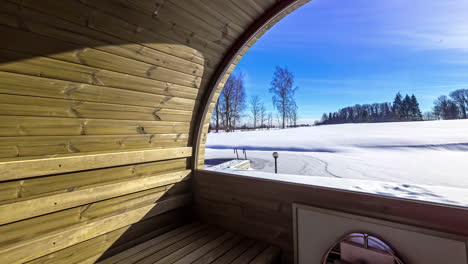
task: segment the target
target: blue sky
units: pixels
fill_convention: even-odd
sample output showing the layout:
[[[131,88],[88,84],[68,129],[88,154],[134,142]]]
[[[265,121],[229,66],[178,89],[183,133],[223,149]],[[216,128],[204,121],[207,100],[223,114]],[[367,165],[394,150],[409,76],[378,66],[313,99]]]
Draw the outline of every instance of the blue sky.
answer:
[[[396,92],[415,94],[419,100],[423,111],[430,110],[434,99],[438,96],[460,88],[468,88],[468,0],[411,0],[390,0],[386,1],[366,0],[314,0],[285,18],[263,36],[250,50],[239,63],[235,70],[243,72],[246,77],[247,95],[260,95],[268,107],[272,111],[271,95],[268,91],[275,66],[286,66],[295,74],[296,84],[299,88],[296,96],[301,118],[305,122],[320,118],[323,112],[331,112],[348,105],[392,101]]]

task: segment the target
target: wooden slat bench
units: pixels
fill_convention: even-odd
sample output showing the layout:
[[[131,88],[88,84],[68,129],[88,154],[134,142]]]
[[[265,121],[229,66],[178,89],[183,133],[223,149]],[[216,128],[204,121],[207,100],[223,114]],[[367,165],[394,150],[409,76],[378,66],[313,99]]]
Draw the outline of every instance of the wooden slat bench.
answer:
[[[215,227],[198,223],[193,223],[175,229],[102,261],[98,264],[125,264],[129,263],[142,264],[167,264],[171,263],[178,264],[186,264],[190,263],[199,264],[217,264],[226,263],[241,264],[250,263],[257,264],[278,263],[280,258],[280,250],[276,247],[228,232]]]

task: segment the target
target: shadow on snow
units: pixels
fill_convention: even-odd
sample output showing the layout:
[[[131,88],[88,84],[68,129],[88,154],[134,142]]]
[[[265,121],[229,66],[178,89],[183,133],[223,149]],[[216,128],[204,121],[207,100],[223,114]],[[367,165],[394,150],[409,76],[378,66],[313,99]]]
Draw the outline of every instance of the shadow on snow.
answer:
[[[410,145],[352,145],[349,147],[368,149],[378,149],[393,150],[416,149],[438,150],[461,151],[468,151],[468,143],[448,143],[446,144],[432,144]],[[266,146],[250,146],[241,145],[237,146],[217,145],[207,145],[206,148],[219,150],[232,149],[236,148],[240,150],[244,149],[254,151],[280,151],[303,152],[328,153],[334,153],[345,152],[334,148],[318,147],[320,148],[295,147],[276,147],[274,146],[270,147]],[[340,147],[347,147],[345,146],[337,146]]]
[[[222,150],[227,149],[233,149],[235,148],[239,150],[246,149],[244,150],[259,151],[281,151],[302,152],[310,152],[331,153],[336,153],[340,151],[334,149],[328,148],[311,148],[289,147],[276,147],[254,146],[243,146],[241,145],[236,147],[232,146],[218,145],[210,145],[205,148]]]

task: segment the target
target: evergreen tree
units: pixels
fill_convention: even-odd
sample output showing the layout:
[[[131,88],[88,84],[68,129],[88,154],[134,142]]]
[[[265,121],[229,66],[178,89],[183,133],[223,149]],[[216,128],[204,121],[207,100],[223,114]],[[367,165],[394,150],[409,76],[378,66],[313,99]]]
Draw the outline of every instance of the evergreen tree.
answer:
[[[422,114],[420,109],[419,104],[415,95],[413,94],[411,97],[411,120],[415,120],[417,121],[422,120]]]
[[[392,118],[392,110],[391,112],[392,107],[390,103],[384,103],[383,108],[383,121],[390,121]]]
[[[417,98],[413,93],[410,97],[407,93],[404,98],[401,93],[397,93],[394,99],[393,106],[390,102],[367,104],[362,105],[358,104],[342,108],[337,111],[323,114],[322,119],[316,122],[317,125],[352,123],[365,123],[410,121],[416,121],[423,120],[423,118]],[[447,119],[458,115],[457,105],[446,97],[439,97],[443,99],[438,101],[437,104],[440,105],[435,108],[435,114]],[[447,102],[447,100],[452,102],[453,103]]]
[[[398,121],[401,120],[402,102],[402,95],[398,92],[395,97],[393,102],[392,111],[394,120]]]
[[[325,113],[322,115],[321,122],[323,123],[327,121],[328,120],[328,116],[327,113]]]
[[[411,118],[411,97],[410,99],[409,95],[406,95],[403,100],[402,103],[401,112],[400,117],[401,115],[401,120],[410,120]]]

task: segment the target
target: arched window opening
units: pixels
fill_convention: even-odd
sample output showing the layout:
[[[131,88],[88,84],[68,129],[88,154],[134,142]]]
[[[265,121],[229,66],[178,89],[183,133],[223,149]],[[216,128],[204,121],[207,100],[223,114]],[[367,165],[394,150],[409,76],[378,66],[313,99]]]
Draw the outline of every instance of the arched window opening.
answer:
[[[322,186],[389,196],[462,206],[468,206],[467,191],[468,185],[466,156],[468,137],[468,74],[468,41],[463,33],[466,29],[465,17],[468,7],[466,1],[457,0],[449,3],[437,1],[393,1],[384,3],[362,0],[350,2],[316,0],[307,4],[279,22],[253,45],[224,84],[224,88],[215,98],[208,136],[206,140],[205,165],[207,169]]]

